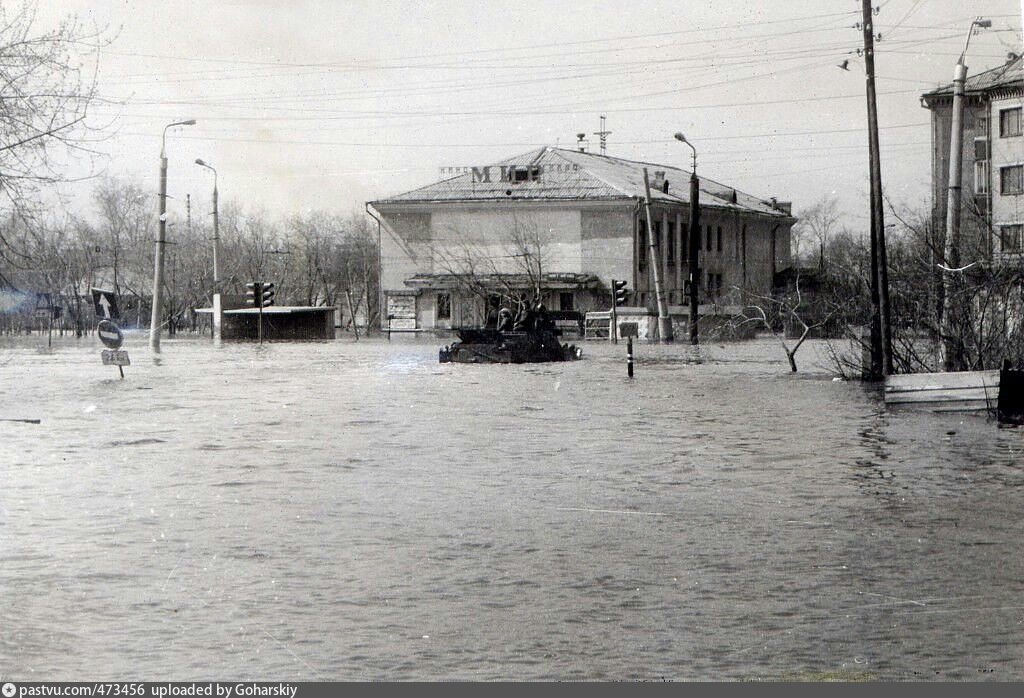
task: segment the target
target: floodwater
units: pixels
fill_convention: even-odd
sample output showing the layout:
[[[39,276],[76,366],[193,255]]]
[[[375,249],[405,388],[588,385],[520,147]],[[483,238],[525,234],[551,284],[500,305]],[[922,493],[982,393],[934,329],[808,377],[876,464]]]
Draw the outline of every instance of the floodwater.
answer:
[[[886,411],[876,391],[831,379],[812,343],[797,356],[806,372],[790,376],[780,347],[769,340],[702,348],[703,364],[692,363],[689,348],[637,345],[636,378],[625,378],[624,347],[586,341],[580,362],[529,366],[438,365],[439,340],[212,346],[208,340],[166,340],[157,366],[139,336],[127,342],[133,363],[122,382],[92,340],[59,339],[51,353],[39,353],[35,338],[0,339],[0,419],[39,419],[38,424],[0,420],[0,676],[13,680],[618,679],[633,680],[857,678],[907,680],[1024,679],[1024,430],[1002,429],[983,416]]]

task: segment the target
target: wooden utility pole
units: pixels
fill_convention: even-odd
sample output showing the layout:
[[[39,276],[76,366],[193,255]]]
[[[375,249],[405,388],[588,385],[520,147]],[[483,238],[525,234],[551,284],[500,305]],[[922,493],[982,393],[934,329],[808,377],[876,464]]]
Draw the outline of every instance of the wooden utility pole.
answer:
[[[874,36],[871,0],[862,0],[862,24],[864,45],[870,165],[870,192],[871,294],[872,313],[871,324],[871,364],[868,378],[878,380],[893,372],[887,267],[881,182],[874,60]]]
[[[648,170],[644,167],[643,172],[645,188],[645,214],[648,237],[649,256],[655,290],[656,302],[658,310],[658,320],[659,340],[662,344],[672,342],[673,336],[671,320],[668,315],[667,306],[661,283],[660,267],[653,228],[651,210],[651,199]]]

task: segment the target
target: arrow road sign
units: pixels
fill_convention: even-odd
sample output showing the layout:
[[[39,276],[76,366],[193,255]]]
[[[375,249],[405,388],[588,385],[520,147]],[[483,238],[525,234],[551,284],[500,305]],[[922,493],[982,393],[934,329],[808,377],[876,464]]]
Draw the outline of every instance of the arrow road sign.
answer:
[[[123,344],[123,335],[119,327],[113,322],[109,320],[101,320],[97,327],[97,333],[102,343],[111,349],[117,349]]]
[[[95,288],[91,288],[95,310],[97,317],[107,319],[119,319],[119,310],[117,305],[116,296],[113,291]]]

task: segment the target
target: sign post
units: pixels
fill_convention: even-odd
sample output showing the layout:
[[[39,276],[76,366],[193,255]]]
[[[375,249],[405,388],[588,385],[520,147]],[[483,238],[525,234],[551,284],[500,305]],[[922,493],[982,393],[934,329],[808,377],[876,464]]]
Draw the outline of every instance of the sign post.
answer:
[[[123,334],[117,324],[112,319],[102,319],[97,326],[97,334],[100,340],[108,349],[101,352],[102,365],[114,365],[118,367],[121,379],[124,379],[123,366],[131,364],[126,350],[120,350],[123,340]],[[109,310],[109,303],[101,306]],[[113,309],[116,311],[116,304]]]

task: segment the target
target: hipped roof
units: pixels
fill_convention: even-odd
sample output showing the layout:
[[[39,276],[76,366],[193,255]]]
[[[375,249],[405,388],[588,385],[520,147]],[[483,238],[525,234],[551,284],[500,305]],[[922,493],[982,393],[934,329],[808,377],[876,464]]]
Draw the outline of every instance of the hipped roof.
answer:
[[[1015,56],[1002,65],[968,77],[965,81],[964,88],[967,94],[976,94],[1009,88],[1024,86],[1024,58],[1020,56]],[[951,83],[925,93],[923,96],[925,100],[938,99],[945,97],[951,97],[953,92],[953,85]]]
[[[651,184],[651,200],[689,203],[689,189],[690,171],[668,165],[628,160],[611,156],[547,146],[491,164],[491,182],[474,181],[473,173],[469,171],[383,200],[372,202],[375,207],[393,204],[435,202],[463,202],[509,200],[605,200],[642,198],[645,192],[643,170],[647,168]],[[788,213],[773,206],[769,202],[700,176],[701,202],[703,206],[732,209],[787,218]],[[538,178],[514,183],[500,180],[498,167],[542,167],[542,174]],[[663,172],[670,190],[666,193],[654,186],[657,172]]]

